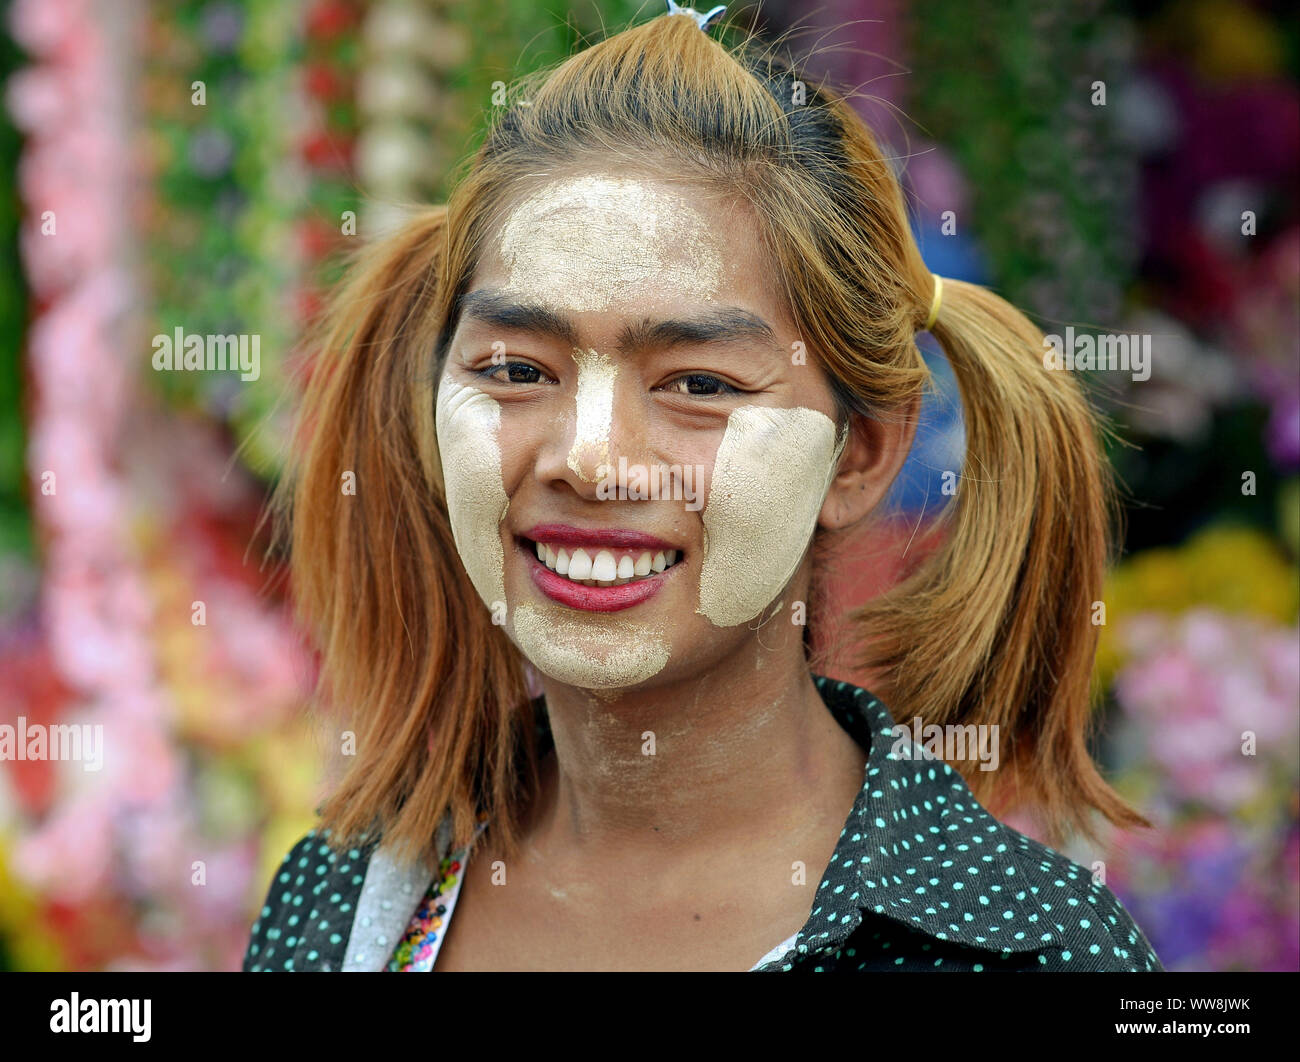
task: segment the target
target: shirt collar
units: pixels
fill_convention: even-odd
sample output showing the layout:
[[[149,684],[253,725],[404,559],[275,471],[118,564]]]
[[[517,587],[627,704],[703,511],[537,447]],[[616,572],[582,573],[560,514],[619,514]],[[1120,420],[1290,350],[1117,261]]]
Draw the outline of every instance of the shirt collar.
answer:
[[[849,936],[865,918],[883,917],[935,938],[995,952],[1030,952],[1064,943],[1031,887],[1034,877],[1025,868],[1024,838],[999,822],[976,801],[958,771],[909,741],[879,698],[850,683],[814,676],[817,688],[839,723],[869,752],[864,781],[816,895],[811,915],[796,943],[796,950],[830,951]]]

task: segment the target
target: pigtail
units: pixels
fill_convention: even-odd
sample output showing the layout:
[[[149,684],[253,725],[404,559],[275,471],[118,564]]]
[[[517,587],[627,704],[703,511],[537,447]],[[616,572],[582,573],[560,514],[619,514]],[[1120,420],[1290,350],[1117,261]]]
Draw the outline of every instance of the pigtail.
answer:
[[[1087,813],[1094,808],[1119,827],[1150,825],[1104,782],[1090,757],[1085,738],[1091,716],[1091,673],[1099,631],[1092,620],[1113,551],[1112,536],[1118,509],[1096,417],[1075,378],[1043,366],[1044,337],[1021,313],[984,287],[945,278],[941,311],[931,330],[950,360],[962,394],[967,445],[965,463],[947,514],[948,532],[941,548],[893,592],[871,602],[855,616],[866,639],[864,666],[881,674],[903,719],[918,714],[924,723],[998,724],[1003,771],[965,773],[978,800],[992,796],[994,774],[1008,778],[998,797],[1032,794],[1055,844],[1070,827],[1094,836]]]
[[[496,834],[513,837],[515,757],[523,734],[528,771],[535,772],[531,715],[518,658],[479,600],[457,556],[447,514],[433,422],[438,368],[432,358],[441,323],[438,311],[446,260],[447,208],[434,206],[417,212],[400,231],[363,252],[307,344],[314,357],[303,398],[294,458],[280,491],[281,511],[288,521],[291,578],[299,613],[321,654],[320,701],[343,711],[339,732],[353,730],[356,748],[338,785],[319,810],[336,846],[347,847],[377,833],[405,855],[432,855],[437,827],[445,811],[451,811],[456,844],[468,843],[480,811],[491,815]]]

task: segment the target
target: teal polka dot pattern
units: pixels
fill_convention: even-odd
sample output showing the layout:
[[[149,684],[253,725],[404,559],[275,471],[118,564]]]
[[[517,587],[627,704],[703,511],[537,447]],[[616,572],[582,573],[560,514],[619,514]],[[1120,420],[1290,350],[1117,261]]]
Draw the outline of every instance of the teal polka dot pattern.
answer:
[[[885,706],[867,691],[851,684],[814,676],[817,688],[837,721],[868,751],[864,783],[814,895],[809,917],[786,955],[759,968],[760,972],[959,971],[1161,971],[1162,966],[1147,940],[1112,892],[1065,856],[995,820],[974,798],[958,771],[916,749],[912,758],[895,755],[894,721]],[[363,850],[338,851],[313,830],[295,845],[272,880],[243,962],[245,972],[340,970],[373,842]],[[539,736],[548,744],[544,706],[538,702]]]
[[[367,858],[377,844],[373,841],[363,849],[337,851],[328,844],[329,831],[312,830],[296,843],[281,863],[283,868],[304,868],[311,873],[278,872],[269,890],[266,903],[253,927],[242,966],[244,972],[303,971],[331,971],[340,969],[346,938],[330,930],[331,921],[350,927],[350,912],[360,891],[360,877],[353,886],[339,883]],[[307,923],[299,928],[305,906]]]

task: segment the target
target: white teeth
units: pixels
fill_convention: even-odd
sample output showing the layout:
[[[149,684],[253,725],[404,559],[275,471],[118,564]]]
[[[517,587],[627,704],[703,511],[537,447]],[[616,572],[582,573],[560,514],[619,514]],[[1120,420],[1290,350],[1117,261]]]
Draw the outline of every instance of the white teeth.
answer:
[[[568,575],[571,579],[578,580],[590,579],[592,573],[592,565],[591,560],[585,550],[577,548],[570,559]]]
[[[617,576],[617,565],[612,554],[607,550],[601,550],[596,556],[591,567],[591,578],[598,581],[613,581]]]
[[[583,548],[575,549],[571,555],[566,548],[555,549],[551,544],[534,543],[540,561],[553,570],[575,582],[589,586],[619,586],[664,570],[677,562],[678,550],[659,551],[654,553],[645,550],[635,557],[625,553],[616,559],[612,551],[606,549],[596,550],[594,558]]]

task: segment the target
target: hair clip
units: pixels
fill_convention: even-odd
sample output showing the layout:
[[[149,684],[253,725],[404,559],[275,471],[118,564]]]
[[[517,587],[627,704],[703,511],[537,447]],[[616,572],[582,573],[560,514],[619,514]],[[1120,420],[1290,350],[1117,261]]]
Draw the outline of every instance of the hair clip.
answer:
[[[709,22],[726,10],[726,5],[718,5],[706,13],[702,14],[692,8],[679,6],[674,0],[667,0],[668,8],[668,14],[681,14],[688,15],[694,19],[702,30],[707,31]]]

